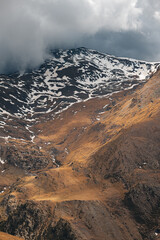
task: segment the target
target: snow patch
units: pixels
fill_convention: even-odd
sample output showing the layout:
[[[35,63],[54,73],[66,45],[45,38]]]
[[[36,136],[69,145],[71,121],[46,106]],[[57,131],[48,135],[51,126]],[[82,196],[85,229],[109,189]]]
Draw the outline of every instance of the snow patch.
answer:
[[[5,161],[1,159],[3,158],[0,157],[0,162],[1,164],[5,164]]]

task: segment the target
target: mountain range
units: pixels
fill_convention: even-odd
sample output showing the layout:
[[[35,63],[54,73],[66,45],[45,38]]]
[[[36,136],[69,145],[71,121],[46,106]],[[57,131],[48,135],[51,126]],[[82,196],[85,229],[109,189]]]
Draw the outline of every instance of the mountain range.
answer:
[[[0,74],[0,232],[0,239],[13,239],[13,235],[23,239],[48,240],[143,240],[160,239],[160,220],[159,216],[160,206],[160,109],[160,76],[159,63],[153,63],[125,58],[120,58],[84,48],[67,50],[57,50],[51,51],[47,59],[39,68],[24,73]]]

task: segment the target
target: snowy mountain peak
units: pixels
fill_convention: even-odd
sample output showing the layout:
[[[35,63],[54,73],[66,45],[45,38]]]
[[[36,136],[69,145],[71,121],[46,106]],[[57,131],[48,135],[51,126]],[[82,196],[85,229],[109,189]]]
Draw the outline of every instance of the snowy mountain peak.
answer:
[[[130,88],[144,81],[153,74],[157,69],[160,63],[153,63],[125,58],[120,58],[105,54],[100,53],[94,50],[90,50],[85,48],[76,48],[78,49],[62,50],[53,50],[47,60],[36,70],[21,75],[17,74],[9,75],[0,75],[0,112],[1,116],[6,114],[20,118],[31,120],[34,120],[36,115],[53,112],[53,116],[74,103],[91,98],[108,94]]]

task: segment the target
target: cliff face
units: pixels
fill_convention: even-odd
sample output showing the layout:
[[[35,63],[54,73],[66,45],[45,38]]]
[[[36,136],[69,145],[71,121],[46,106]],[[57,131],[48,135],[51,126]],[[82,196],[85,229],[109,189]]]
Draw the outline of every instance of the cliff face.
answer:
[[[145,84],[101,98],[94,98],[84,102],[80,102],[61,112],[53,119],[52,115],[39,116],[32,126],[26,128],[25,118],[17,121],[17,127],[21,126],[20,131],[15,131],[15,137],[2,138],[0,151],[1,155],[0,162],[0,230],[26,239],[41,240],[46,239],[67,240],[152,240],[160,238],[160,160],[160,72],[158,71]],[[6,119],[6,133],[10,128],[10,121],[16,123],[12,115],[12,120]],[[26,132],[26,138],[21,139],[21,134]],[[7,235],[1,233],[0,237],[4,240]],[[35,136],[30,140],[30,135]]]

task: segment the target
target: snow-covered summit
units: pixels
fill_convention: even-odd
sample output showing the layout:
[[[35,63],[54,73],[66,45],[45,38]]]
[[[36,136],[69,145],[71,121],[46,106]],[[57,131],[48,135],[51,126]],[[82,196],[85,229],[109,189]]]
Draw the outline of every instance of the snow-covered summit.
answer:
[[[35,115],[52,112],[55,114],[61,111],[72,104],[77,102],[98,96],[106,95],[116,91],[120,91],[129,88],[144,81],[153,74],[157,69],[160,63],[153,63],[125,58],[120,58],[105,54],[100,53],[96,51],[83,48],[76,48],[78,49],[62,50],[58,50],[52,51],[49,57],[38,69],[22,75],[17,74],[7,75],[0,75],[0,115],[13,115],[19,118],[30,119],[35,118]]]

